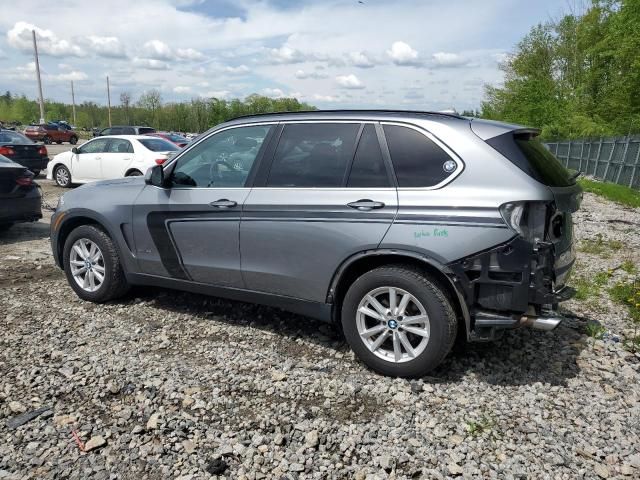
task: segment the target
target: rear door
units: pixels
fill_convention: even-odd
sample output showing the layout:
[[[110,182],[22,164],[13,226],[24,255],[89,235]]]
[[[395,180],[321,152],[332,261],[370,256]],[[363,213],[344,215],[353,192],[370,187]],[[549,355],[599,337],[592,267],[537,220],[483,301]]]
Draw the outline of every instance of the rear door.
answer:
[[[220,286],[240,288],[244,286],[240,270],[239,230],[242,207],[248,194],[252,174],[269,141],[274,124],[231,127],[217,132],[195,145],[166,168],[170,185],[166,188],[146,186],[136,201],[134,208],[134,230],[136,250],[140,270],[147,274]]]
[[[133,150],[133,146],[129,140],[117,138],[111,138],[108,142],[105,151],[100,157],[100,167],[101,171],[100,175],[102,179],[111,179],[124,177],[130,164],[133,160],[134,155]]]
[[[101,179],[102,171],[101,163],[104,152],[105,154],[109,138],[104,137],[99,137],[82,145],[78,150],[78,154],[72,154],[71,161],[71,173],[74,180],[83,181],[92,181]]]
[[[351,255],[378,246],[392,222],[397,209],[397,193],[391,179],[390,169],[381,152],[376,124],[355,122],[298,122],[285,124],[271,162],[260,169],[256,183],[245,203],[240,230],[240,242],[243,278],[249,289],[324,303],[332,276],[341,263]]]

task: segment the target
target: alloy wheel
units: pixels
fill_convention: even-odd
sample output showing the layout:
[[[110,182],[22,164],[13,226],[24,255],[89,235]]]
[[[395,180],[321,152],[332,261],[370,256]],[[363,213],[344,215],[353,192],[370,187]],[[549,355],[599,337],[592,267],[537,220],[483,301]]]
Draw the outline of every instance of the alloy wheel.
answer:
[[[384,360],[394,363],[400,363],[410,361],[417,357],[426,349],[430,336],[430,322],[426,310],[420,301],[412,294],[402,289],[389,286],[384,286],[375,289],[366,294],[359,304],[356,315],[356,325],[361,340],[372,353]]]
[[[69,172],[64,168],[58,168],[55,173],[56,181],[60,186],[66,186],[68,185],[70,180],[69,176]]]
[[[69,260],[72,277],[80,288],[88,292],[94,292],[100,288],[104,281],[105,277],[105,264],[102,252],[96,243],[86,238],[80,238],[73,245],[70,252]]]

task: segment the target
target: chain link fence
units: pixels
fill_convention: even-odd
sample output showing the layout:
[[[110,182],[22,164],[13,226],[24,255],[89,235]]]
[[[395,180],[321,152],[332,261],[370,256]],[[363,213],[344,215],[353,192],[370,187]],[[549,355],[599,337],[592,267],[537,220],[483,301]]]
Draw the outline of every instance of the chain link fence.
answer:
[[[566,167],[605,181],[616,183],[640,190],[640,136],[630,136],[628,137],[589,139],[553,142],[545,143],[550,151],[555,154]]]

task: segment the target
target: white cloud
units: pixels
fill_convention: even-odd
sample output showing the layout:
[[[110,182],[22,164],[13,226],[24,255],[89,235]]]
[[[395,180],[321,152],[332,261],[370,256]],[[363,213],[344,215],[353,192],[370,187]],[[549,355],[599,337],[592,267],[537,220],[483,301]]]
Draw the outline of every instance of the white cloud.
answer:
[[[352,65],[361,68],[369,68],[374,67],[375,63],[370,57],[370,56],[363,52],[350,52],[348,56],[350,61]]]
[[[282,98],[287,96],[284,92],[284,91],[278,88],[264,88],[261,93],[264,95],[268,97],[275,98]]]
[[[124,47],[118,38],[113,36],[103,36],[91,35],[82,40],[82,41],[90,52],[103,57],[112,58],[126,58],[126,53]]]
[[[169,66],[166,62],[155,59],[147,58],[141,58],[135,57],[133,60],[133,65],[144,69],[153,70],[168,70]]]
[[[490,56],[499,64],[502,64],[506,62],[510,59],[511,55],[507,53],[503,52],[499,52],[501,53],[495,53]]]
[[[240,65],[236,67],[230,66],[225,67],[224,71],[231,74],[245,74],[250,72],[250,68],[245,65]]]
[[[286,44],[279,48],[274,48],[269,51],[269,55],[272,62],[278,64],[290,64],[301,63],[309,60],[315,58],[313,55],[306,54],[299,50],[291,47]]]
[[[437,52],[432,55],[433,61],[436,66],[445,67],[458,67],[467,65],[469,63],[468,60],[459,54],[455,53],[443,52]]]
[[[10,45],[24,52],[33,52],[32,30],[36,30],[36,36],[38,47],[38,52],[43,55],[58,56],[73,56],[82,57],[86,54],[83,49],[67,40],[58,38],[51,30],[42,29],[32,24],[22,21],[18,21],[7,33],[7,40]]]
[[[418,52],[412,48],[409,44],[401,41],[397,41],[392,44],[391,48],[387,50],[387,54],[396,65],[407,66],[416,66],[420,64]]]
[[[353,74],[347,75],[341,75],[336,77],[337,83],[342,87],[348,89],[361,89],[365,88],[363,83],[359,80],[357,76]]]
[[[53,81],[72,81],[81,82],[89,79],[88,75],[84,72],[75,70],[67,73],[63,73],[55,75],[48,75],[47,78]]]
[[[328,95],[316,94],[318,93],[311,95],[311,99],[316,101],[327,102],[336,102],[337,98],[333,96]]]
[[[328,75],[322,71],[308,72],[300,69],[296,71],[294,75],[298,79],[324,79],[328,77]]]
[[[202,60],[206,57],[199,51],[191,48],[182,49],[178,48],[176,51],[176,56],[178,59],[195,61]]]
[[[173,88],[173,92],[178,94],[182,94],[189,93],[191,90],[192,89],[188,86],[177,86]]]
[[[172,60],[174,56],[169,46],[165,43],[159,40],[151,40],[146,42],[143,46],[143,57],[158,60]]]
[[[209,91],[201,94],[202,97],[209,98],[225,99],[230,97],[231,96],[231,92],[227,90],[212,90],[214,91]]]

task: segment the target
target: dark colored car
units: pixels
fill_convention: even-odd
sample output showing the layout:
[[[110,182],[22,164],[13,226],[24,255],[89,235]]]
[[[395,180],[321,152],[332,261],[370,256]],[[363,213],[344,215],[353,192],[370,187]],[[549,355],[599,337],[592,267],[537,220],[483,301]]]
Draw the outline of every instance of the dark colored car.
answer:
[[[141,126],[111,126],[113,127],[108,127],[96,132],[94,130],[94,137],[100,136],[115,135],[145,135],[155,133],[157,130],[151,127]]]
[[[190,141],[185,137],[181,135],[175,133],[163,132],[158,132],[154,133],[147,134],[149,135],[158,137],[163,138],[173,143],[181,148],[185,147]]]
[[[10,130],[0,130],[0,155],[3,155],[13,161],[24,166],[33,172],[36,177],[40,174],[41,170],[46,169],[49,159],[46,147],[35,143],[30,139],[18,132]]]
[[[15,223],[36,221],[42,217],[41,206],[41,195],[39,190],[33,180],[33,174],[24,166],[14,162],[0,154],[0,232],[6,230]]]
[[[30,125],[25,129],[24,134],[32,140],[41,141],[47,144],[68,142],[73,145],[77,144],[78,138],[77,133],[72,130],[58,126],[59,125],[48,123],[50,124]]]

